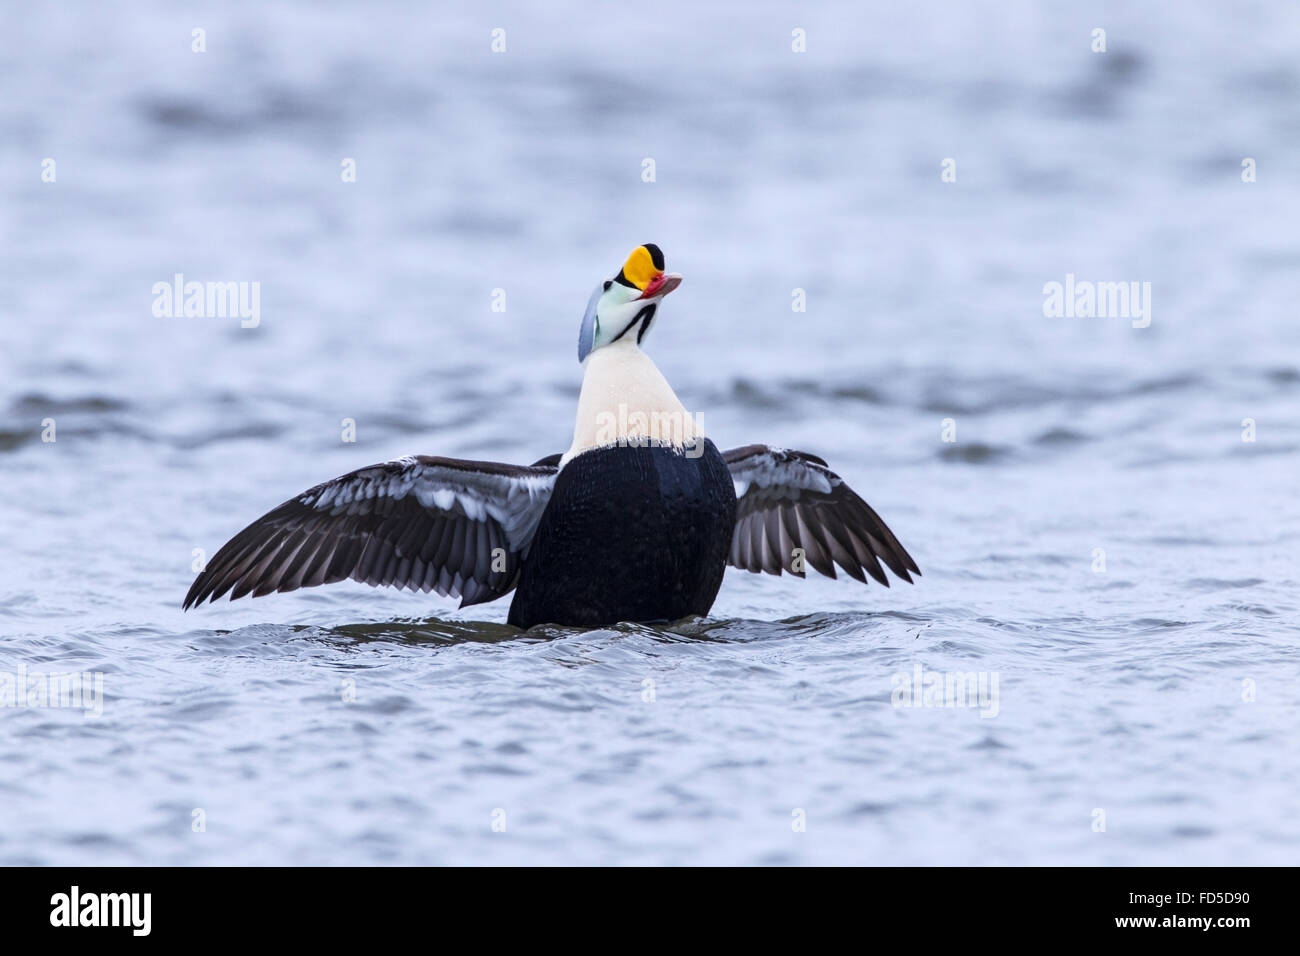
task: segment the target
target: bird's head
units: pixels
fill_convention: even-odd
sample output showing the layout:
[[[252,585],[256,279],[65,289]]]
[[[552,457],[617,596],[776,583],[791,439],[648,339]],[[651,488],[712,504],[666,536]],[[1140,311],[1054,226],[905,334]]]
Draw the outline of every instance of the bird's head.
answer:
[[[580,331],[578,350],[579,361],[583,362],[592,351],[617,341],[629,341],[639,345],[655,319],[660,300],[680,285],[682,278],[680,274],[664,272],[664,255],[657,245],[647,243],[634,249],[617,275],[598,286],[590,298]]]

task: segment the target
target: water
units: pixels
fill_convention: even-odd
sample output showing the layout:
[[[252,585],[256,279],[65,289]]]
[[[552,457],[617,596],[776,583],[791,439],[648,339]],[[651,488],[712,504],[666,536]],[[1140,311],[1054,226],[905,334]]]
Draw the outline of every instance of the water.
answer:
[[[1294,170],[1300,150],[1300,17],[1291,3],[1080,5],[1067,10],[1002,0],[878,8],[754,4],[744,18],[684,2],[429,12],[422,6],[231,5],[199,14],[166,4],[25,6],[0,40],[0,562],[0,670],[103,672],[103,716],[50,708],[0,709],[0,863],[1295,863],[1300,849],[1297,616],[1300,195]],[[181,612],[195,547],[211,552],[250,519],[317,481],[409,451],[527,463],[568,446],[579,379],[573,344],[589,290],[639,242],[657,241],[686,281],[667,303],[647,347],[722,448],[761,440],[821,454],[881,512],[925,571],[916,586],[763,578],[731,570],[711,617],[666,628],[511,631],[503,603],[460,611],[441,598],[345,585]],[[1044,283],[1083,279],[1151,282],[1151,321],[1043,317]],[[260,282],[260,320],[154,317],[153,283],[186,279]],[[997,675],[994,708],[893,706],[894,677],[922,672]],[[1107,28],[1108,53],[1088,49],[1097,25]],[[806,30],[807,53],[791,52],[792,29]]]

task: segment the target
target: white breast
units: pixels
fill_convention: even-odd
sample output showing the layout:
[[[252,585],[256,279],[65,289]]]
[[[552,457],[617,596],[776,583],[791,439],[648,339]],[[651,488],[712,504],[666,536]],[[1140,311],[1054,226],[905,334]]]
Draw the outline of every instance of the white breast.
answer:
[[[705,436],[696,416],[688,413],[651,359],[633,341],[619,341],[593,351],[587,358],[575,425],[573,444],[561,459],[561,468],[574,456],[588,449],[616,443],[640,442],[646,439],[682,446],[693,445]]]

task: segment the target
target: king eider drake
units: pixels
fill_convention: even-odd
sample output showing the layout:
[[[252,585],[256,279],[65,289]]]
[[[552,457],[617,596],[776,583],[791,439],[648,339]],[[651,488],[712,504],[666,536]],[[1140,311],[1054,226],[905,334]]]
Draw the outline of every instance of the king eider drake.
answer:
[[[837,565],[857,580],[890,584],[881,563],[906,582],[920,569],[873,509],[817,456],[756,444],[721,453],[698,428],[642,346],[664,298],[680,284],[682,276],[665,272],[662,251],[648,243],[634,250],[618,274],[595,289],[583,319],[577,353],[585,369],[571,448],[526,467],[419,455],[370,466],[316,486],[274,509],[241,531],[216,553],[183,600],[185,609],[211,599],[291,591],[347,579],[459,597],[463,608],[514,594],[508,622],[524,629],[542,623],[588,626],[672,620],[709,613],[728,565],[754,572],[804,574],[805,564],[834,579]]]

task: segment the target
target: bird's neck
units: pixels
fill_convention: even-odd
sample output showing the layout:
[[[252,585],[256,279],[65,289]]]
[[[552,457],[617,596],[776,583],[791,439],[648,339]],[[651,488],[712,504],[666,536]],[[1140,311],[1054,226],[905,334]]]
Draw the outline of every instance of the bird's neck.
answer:
[[[575,425],[573,444],[562,459],[561,466],[576,455],[589,449],[618,443],[649,440],[681,445],[690,445],[704,435],[696,417],[687,412],[655,364],[633,341],[619,341],[595,350],[587,357]]]

